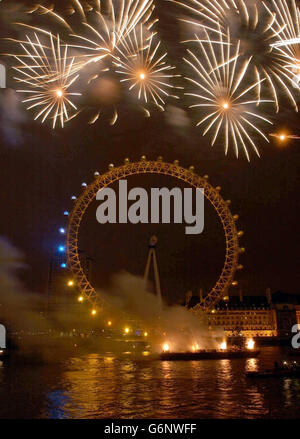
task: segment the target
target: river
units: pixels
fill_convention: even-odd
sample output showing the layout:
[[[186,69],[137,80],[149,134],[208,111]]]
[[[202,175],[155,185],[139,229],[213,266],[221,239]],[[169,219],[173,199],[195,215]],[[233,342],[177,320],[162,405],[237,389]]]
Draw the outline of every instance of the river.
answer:
[[[91,353],[64,358],[45,364],[21,364],[0,363],[0,418],[47,418],[58,419],[77,418],[81,419],[102,418],[217,418],[300,418],[300,379],[250,379],[245,377],[244,372],[272,366],[274,361],[284,357],[284,353],[278,348],[264,348],[261,356],[256,359],[205,361],[195,362],[163,362],[146,356],[134,357],[129,353],[121,355]]]

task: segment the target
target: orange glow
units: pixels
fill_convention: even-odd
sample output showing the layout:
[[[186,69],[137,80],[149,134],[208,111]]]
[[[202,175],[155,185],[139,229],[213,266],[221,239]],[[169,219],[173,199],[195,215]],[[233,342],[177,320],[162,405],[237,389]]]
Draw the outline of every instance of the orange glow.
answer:
[[[170,351],[170,347],[168,343],[165,343],[163,346],[163,352],[169,352]]]
[[[227,342],[225,341],[223,341],[220,346],[220,349],[223,350],[227,350]]]
[[[79,296],[78,298],[78,302],[82,303],[84,301],[84,297],[83,296]]]
[[[124,330],[125,334],[129,334],[130,330],[130,328],[126,327]]]
[[[192,352],[197,352],[195,351],[199,350],[199,346],[196,342],[192,347],[192,349],[191,347]]]
[[[70,280],[69,280],[67,285],[69,286],[67,287],[73,287],[74,285],[74,281]]]
[[[142,71],[139,75],[139,77],[141,80],[145,80],[146,76],[147,75],[143,72]]]
[[[248,341],[247,339],[247,349],[252,350],[254,349],[255,345],[255,341],[253,339],[249,339]]]
[[[56,90],[56,93],[57,97],[61,98],[63,95],[64,94],[62,89],[58,89],[60,90]]]
[[[146,332],[144,332],[144,337],[147,337],[148,335],[148,333]]]
[[[276,133],[271,133],[270,136],[276,138],[280,144],[281,142],[282,144],[287,142],[290,140],[299,140],[300,138],[299,136],[292,134],[291,134],[287,131],[284,131]]]
[[[98,313],[97,312],[94,308],[91,312],[91,315],[94,316]]]
[[[228,102],[224,102],[226,103],[222,103],[224,104],[222,105],[225,110],[229,109],[229,103]]]
[[[110,321],[108,321],[107,324],[108,326],[112,326],[112,322]]]

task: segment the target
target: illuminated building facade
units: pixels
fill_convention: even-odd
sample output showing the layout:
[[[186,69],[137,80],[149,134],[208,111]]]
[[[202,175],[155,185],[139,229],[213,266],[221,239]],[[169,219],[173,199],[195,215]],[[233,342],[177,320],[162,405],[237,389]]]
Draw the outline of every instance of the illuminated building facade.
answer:
[[[284,338],[289,337],[291,333],[291,329],[296,323],[300,324],[300,295],[295,295],[287,294],[280,292],[273,294],[272,299],[276,310],[277,326],[278,337]]]
[[[279,292],[272,295],[268,289],[266,296],[243,296],[241,292],[239,296],[224,297],[212,311],[208,314],[208,322],[210,326],[223,328],[227,336],[230,337],[241,335],[248,338],[253,337],[269,337],[290,338],[293,325],[300,324],[300,296],[287,294]],[[193,296],[186,305],[191,309],[202,299]]]

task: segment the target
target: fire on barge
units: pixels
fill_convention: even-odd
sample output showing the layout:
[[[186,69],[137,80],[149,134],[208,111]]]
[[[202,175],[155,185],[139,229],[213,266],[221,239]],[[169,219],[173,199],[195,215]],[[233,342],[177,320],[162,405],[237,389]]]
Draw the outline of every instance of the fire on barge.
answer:
[[[163,351],[160,355],[160,359],[164,361],[190,361],[213,360],[233,359],[250,358],[256,358],[260,354],[259,350],[255,349],[253,340],[249,340],[245,348],[227,348],[227,343],[225,342],[222,343],[219,349],[201,350],[203,349],[193,349],[192,351],[180,352],[171,352],[169,346],[166,342],[163,347]]]

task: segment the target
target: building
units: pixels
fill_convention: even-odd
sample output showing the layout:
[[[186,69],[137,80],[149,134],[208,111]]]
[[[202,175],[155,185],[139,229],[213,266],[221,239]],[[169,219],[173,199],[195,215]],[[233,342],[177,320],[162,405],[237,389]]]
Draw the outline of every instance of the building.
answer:
[[[277,326],[276,311],[271,306],[266,297],[262,296],[246,296],[241,299],[238,297],[231,297],[221,301],[211,313],[208,318],[210,326],[223,326],[227,336],[235,336],[242,335],[246,337],[272,337],[277,336]]]
[[[280,291],[272,295],[272,299],[274,306],[276,310],[277,324],[277,333],[280,338],[285,338],[290,336],[291,332],[291,328],[296,324],[300,324],[300,296],[296,295],[288,294]]]
[[[291,335],[291,329],[296,323],[300,324],[300,296],[279,292],[272,294],[268,289],[265,296],[243,296],[242,291],[238,296],[224,297],[208,315],[208,322],[210,326],[222,327],[228,337],[241,335],[245,337],[270,337],[289,338]],[[187,296],[189,299],[187,307],[192,308],[200,302],[201,298],[201,293],[199,297],[194,297]]]

